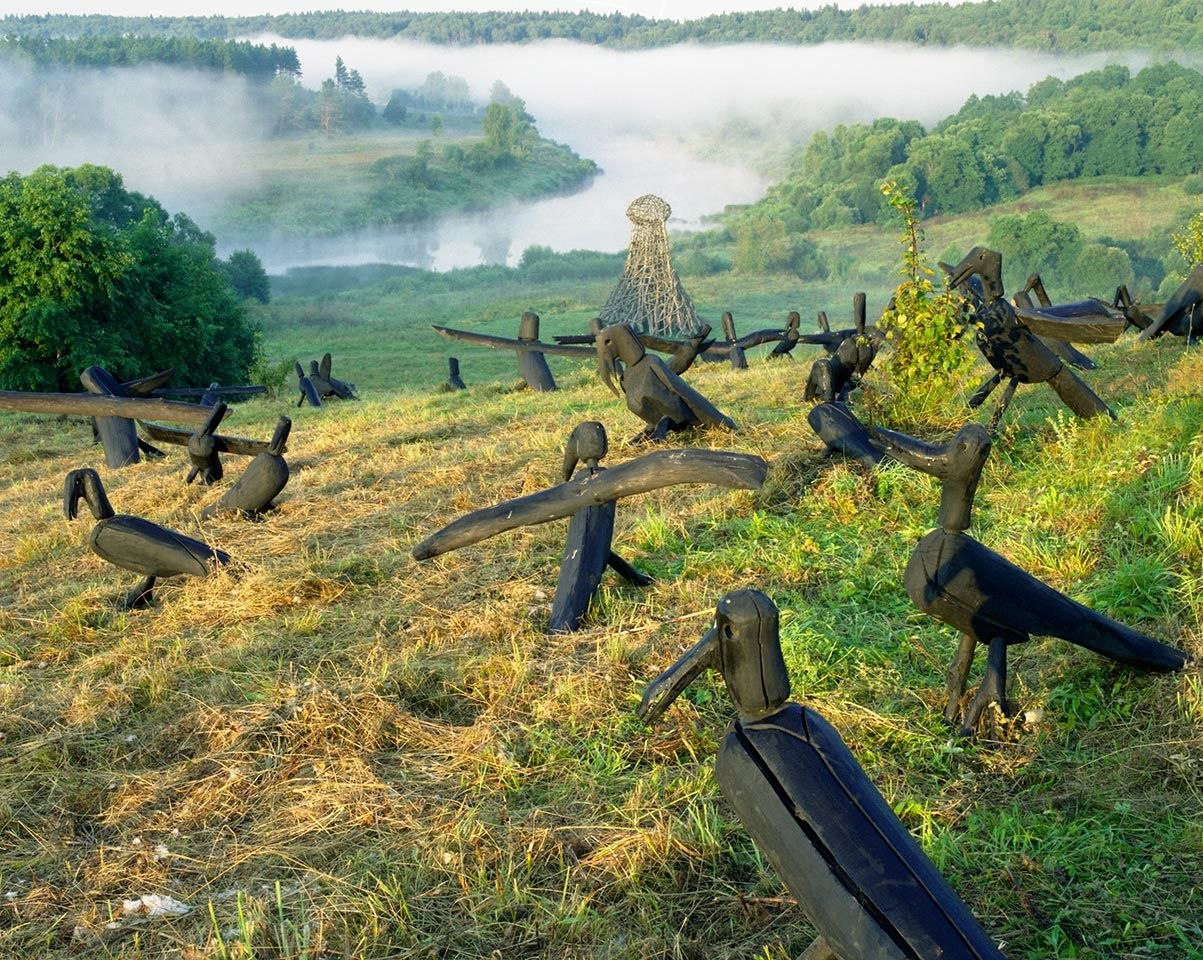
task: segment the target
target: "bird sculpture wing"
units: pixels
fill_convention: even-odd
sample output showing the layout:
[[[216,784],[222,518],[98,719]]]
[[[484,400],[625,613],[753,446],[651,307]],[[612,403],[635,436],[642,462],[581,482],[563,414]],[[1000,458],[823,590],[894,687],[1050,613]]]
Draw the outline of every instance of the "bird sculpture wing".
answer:
[[[723,427],[730,430],[738,429],[736,423],[722,412],[704,396],[675,374],[661,361],[651,365],[656,376],[669,390],[678,395],[699,421],[709,425]]]
[[[211,434],[218,452],[252,457],[268,450],[271,445],[270,441],[263,441],[217,434]],[[151,422],[138,420],[146,438],[157,442],[187,445],[192,432],[164,426]],[[274,452],[283,453],[283,448]]]
[[[1015,315],[1032,332],[1041,337],[1073,343],[1113,343],[1127,326],[1128,322],[1124,316],[1097,299],[1061,305],[1048,308],[1035,308],[1015,307]]]
[[[592,357],[596,355],[594,349],[586,346],[576,346],[545,342],[537,340],[529,341],[459,330],[432,324],[432,328],[442,336],[448,339],[486,347],[493,349],[502,349],[518,351],[531,351],[559,356]]]
[[[548,489],[466,514],[416,545],[412,552],[416,559],[425,560],[475,543],[516,527],[546,522],[570,516],[584,508],[665,487],[686,483],[699,483],[739,489],[757,489],[762,485],[767,472],[767,463],[758,456],[728,452],[691,448],[653,452],[612,468],[593,473],[581,471],[571,480]]]
[[[956,957],[960,960],[1002,960],[1001,953],[898,819],[833,727],[813,710],[791,703],[760,721],[741,719],[730,726],[719,753],[715,776],[742,823],[786,883],[837,957],[914,958]]]

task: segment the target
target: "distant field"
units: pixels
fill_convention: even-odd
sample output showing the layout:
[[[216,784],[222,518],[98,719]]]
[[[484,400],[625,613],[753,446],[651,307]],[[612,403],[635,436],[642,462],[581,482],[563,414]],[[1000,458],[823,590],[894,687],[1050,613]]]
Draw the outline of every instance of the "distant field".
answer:
[[[431,323],[469,328],[481,332],[513,337],[521,311],[531,309],[541,314],[544,339],[559,333],[583,333],[589,318],[596,315],[622,271],[617,263],[610,275],[581,280],[533,279],[519,271],[490,268],[441,274],[407,273],[403,279],[331,295],[283,298],[260,311],[268,357],[283,360],[334,351],[368,388],[431,390],[445,378],[445,357],[459,356],[468,383],[519,377],[512,353],[449,343],[428,328]],[[833,322],[848,322],[853,292],[866,291],[870,318],[879,315],[898,281],[899,228],[868,225],[811,234],[830,263],[845,265],[823,282],[804,282],[791,275],[747,276],[730,270],[700,276],[682,269],[682,278],[702,317],[718,329],[722,311],[732,310],[740,333],[783,324],[790,309],[801,312],[805,329],[813,325],[818,310],[825,310]],[[1088,242],[1105,236],[1130,239],[1182,229],[1200,200],[1184,193],[1180,180],[1092,180],[1037,189],[1016,202],[925,223],[926,247],[935,258],[951,247],[960,255],[985,240],[991,218],[1002,214],[1043,209],[1056,219],[1078,224]],[[685,265],[698,249],[729,261],[732,244],[713,234],[705,237],[677,238],[674,249],[689,251],[677,259]],[[1094,294],[1109,297],[1113,291],[1052,290],[1054,297]],[[576,369],[576,361],[552,357],[552,371]]]

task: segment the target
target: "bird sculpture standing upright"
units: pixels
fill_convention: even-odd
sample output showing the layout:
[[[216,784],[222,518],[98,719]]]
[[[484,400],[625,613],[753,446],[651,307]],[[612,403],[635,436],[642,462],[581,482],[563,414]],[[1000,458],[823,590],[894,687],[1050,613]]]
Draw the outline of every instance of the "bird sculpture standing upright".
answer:
[[[986,672],[977,692],[964,713],[961,735],[971,735],[987,706],[994,705],[1006,716],[1006,654],[1008,646],[1039,636],[1057,637],[1127,665],[1157,671],[1175,671],[1186,665],[1187,655],[1068,598],[967,535],[974,496],[992,443],[984,425],[970,422],[943,446],[934,446],[893,430],[873,429],[873,440],[887,455],[909,467],[939,478],[942,484],[938,526],[919,541],[904,573],[904,585],[917,608],[961,631],[962,641],[947,674],[945,719],[955,724],[977,644],[988,646]],[[992,734],[995,726],[993,712],[990,717]]]
[[[991,418],[991,430],[995,427],[1012,400],[1018,384],[1047,382],[1067,406],[1077,415],[1084,418],[1103,415],[1115,416],[1109,408],[1065,363],[1037,334],[1018,318],[1015,308],[1003,296],[1001,254],[978,245],[973,248],[957,266],[949,268],[949,284],[961,290],[973,304],[978,346],[988,362],[997,372],[976,391],[970,402],[971,407],[980,405],[1004,377],[1009,381],[1003,395]],[[1121,317],[1118,327],[1108,324],[1117,337],[1124,325]],[[1059,336],[1045,327],[1045,335]]]
[[[595,345],[604,383],[617,395],[624,396],[628,409],[648,425],[644,432],[633,438],[632,442],[666,439],[668,432],[704,425],[736,430],[736,424],[696,390],[668,368],[664,361],[646,351],[636,334],[625,323],[604,327],[596,336]],[[614,376],[618,377],[621,390],[614,383]]]
[[[790,686],[780,644],[778,610],[770,598],[757,590],[745,589],[725,595],[717,606],[713,626],[696,645],[645,690],[638,714],[652,723],[707,667],[720,671],[739,716],[727,727],[714,770],[722,791],[748,833],[788,887],[821,937],[805,956],[858,960],[1003,960],[1003,955],[905,828],[836,731],[818,712],[789,700]]]
[[[855,329],[844,337],[829,356],[816,359],[812,365],[804,392],[804,400],[822,403],[845,400],[871,366],[881,345],[881,338],[875,328],[871,332],[866,326],[866,299],[863,291],[854,294],[853,307]]]
[[[177,575],[205,576],[217,567],[228,564],[231,558],[223,551],[138,517],[116,514],[108,500],[98,474],[92,468],[81,468],[67,474],[64,492],[64,513],[68,520],[76,519],[78,500],[85,499],[96,521],[89,536],[89,546],[96,555],[116,566],[144,575],[145,579],[118,604],[123,609],[133,609],[149,605],[157,578]]]

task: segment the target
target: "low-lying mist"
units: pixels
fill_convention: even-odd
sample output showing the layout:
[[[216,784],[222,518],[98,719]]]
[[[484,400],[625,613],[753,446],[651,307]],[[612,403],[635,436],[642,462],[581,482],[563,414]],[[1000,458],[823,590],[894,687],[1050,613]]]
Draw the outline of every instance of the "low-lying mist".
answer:
[[[90,69],[33,69],[18,62],[0,62],[0,174],[14,170],[24,173],[46,163],[69,167],[87,163],[106,165],[123,174],[127,187],[153,195],[172,212],[182,211],[200,219],[234,189],[244,189],[255,182],[255,171],[248,165],[246,147],[261,137],[268,122],[262,117],[246,81],[240,77],[162,66]]]
[[[691,228],[729,204],[755,201],[782,169],[786,157],[816,130],[886,115],[932,123],[959,108],[969,95],[1023,90],[1049,74],[1066,78],[1117,60],[1135,68],[1149,59],[1141,54],[1058,56],[1013,50],[915,47],[881,44],[681,46],[639,51],[619,51],[565,41],[459,47],[381,40],[297,41],[268,36],[251,39],[295,46],[301,60],[305,86],[316,89],[333,72],[336,56],[363,75],[370,99],[382,105],[394,88],[416,89],[433,70],[465,77],[475,99],[483,103],[498,78],[524,99],[541,132],[599,163],[604,172],[582,193],[369,234],[310,241],[278,236],[266,222],[261,233],[218,240],[223,252],[250,243],[274,272],[295,265],[383,260],[440,269],[486,262],[515,262],[527,245],[614,250],[625,247],[630,227],[622,213],[630,199],[648,191],[664,196],[674,208],[673,228]],[[258,184],[254,148],[272,126],[244,79],[162,67],[40,71],[0,63],[0,167],[27,171],[41,163],[109,165],[123,174],[128,187],[156,196],[169,210],[187,212],[203,226],[235,193],[244,196]]]

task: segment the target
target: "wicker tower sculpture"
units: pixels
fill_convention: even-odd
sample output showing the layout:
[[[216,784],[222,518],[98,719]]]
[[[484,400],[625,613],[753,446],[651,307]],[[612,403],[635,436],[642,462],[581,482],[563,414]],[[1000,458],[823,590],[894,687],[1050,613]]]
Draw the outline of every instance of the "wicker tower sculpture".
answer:
[[[647,194],[633,200],[625,212],[633,224],[628,254],[622,277],[599,314],[602,325],[625,323],[640,331],[661,336],[686,336],[692,334],[700,325],[693,303],[683,287],[671,261],[665,224],[672,211],[669,204],[658,196]]]

